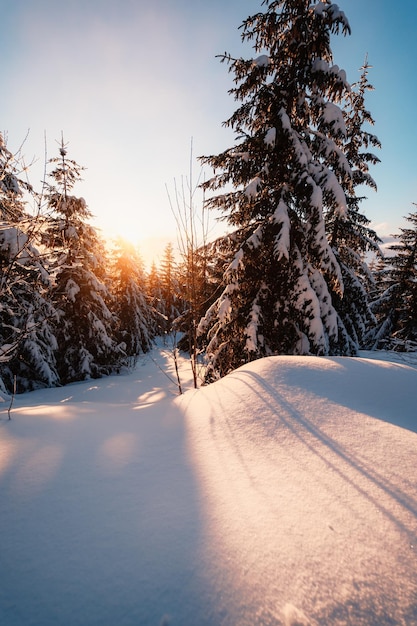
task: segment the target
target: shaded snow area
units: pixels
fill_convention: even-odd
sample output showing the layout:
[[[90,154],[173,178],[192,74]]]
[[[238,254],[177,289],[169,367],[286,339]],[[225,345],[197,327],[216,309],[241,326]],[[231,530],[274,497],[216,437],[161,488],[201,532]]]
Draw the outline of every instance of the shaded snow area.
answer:
[[[158,349],[141,360],[133,373],[18,396],[8,422],[6,409],[0,413],[0,624],[6,626],[185,626],[363,625],[417,625],[417,369],[411,364],[357,358],[273,357],[250,363],[212,385],[179,396],[162,370],[171,375],[174,363]],[[188,363],[182,363],[182,375],[188,377]]]

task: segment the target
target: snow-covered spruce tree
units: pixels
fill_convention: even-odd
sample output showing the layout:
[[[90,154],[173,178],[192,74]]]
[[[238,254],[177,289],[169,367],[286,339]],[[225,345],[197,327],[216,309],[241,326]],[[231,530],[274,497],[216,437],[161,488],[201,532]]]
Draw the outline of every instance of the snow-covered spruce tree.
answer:
[[[50,247],[54,249],[54,259],[52,269],[55,283],[52,293],[53,301],[60,317],[55,329],[58,345],[58,370],[62,383],[98,377],[111,372],[119,367],[123,352],[115,339],[117,320],[109,308],[111,297],[106,281],[108,264],[104,245],[96,231],[88,222],[91,215],[84,199],[70,194],[76,182],[80,181],[81,167],[74,161],[67,158],[67,150],[62,139],[60,150],[60,157],[49,160],[54,168],[50,175],[54,184],[48,185],[47,200],[51,216],[45,234],[45,240]]]
[[[375,165],[380,159],[368,149],[381,147],[378,138],[365,127],[375,125],[371,114],[365,107],[365,94],[373,89],[368,80],[369,64],[365,61],[359,82],[352,85],[352,90],[347,96],[345,123],[346,127],[346,139],[342,145],[353,175],[347,178],[344,187],[347,203],[347,214],[341,217],[332,206],[326,215],[326,229],[333,250],[341,268],[344,286],[343,298],[338,291],[332,293],[333,303],[338,313],[342,327],[339,331],[345,333],[352,343],[352,350],[362,346],[369,328],[376,322],[370,308],[368,293],[372,289],[373,277],[367,262],[367,252],[382,258],[379,246],[381,241],[374,230],[370,228],[368,218],[360,212],[360,205],[364,198],[356,195],[357,186],[367,186],[376,191],[376,184],[369,171],[370,165]]]
[[[30,215],[26,210],[26,204],[23,193],[33,194],[32,187],[18,176],[23,166],[7,148],[0,134],[0,389],[10,392],[16,388],[18,393],[44,386],[52,386],[58,383],[55,359],[56,342],[51,325],[55,315],[55,310],[47,298],[49,277],[36,244],[39,222],[39,216]]]
[[[112,255],[111,288],[115,300],[114,309],[119,320],[118,335],[118,340],[123,346],[129,364],[134,364],[139,354],[148,352],[152,345],[154,322],[154,314],[146,293],[147,287],[143,262],[139,252],[133,245],[121,239],[117,239]]]
[[[159,271],[160,287],[161,300],[160,305],[160,311],[163,316],[164,324],[162,321],[162,332],[171,332],[174,320],[181,314],[182,304],[180,294],[180,289],[178,273],[178,266],[175,260],[174,249],[172,243],[168,243],[165,248],[163,256],[161,260]]]
[[[152,309],[153,316],[152,335],[155,336],[161,336],[164,334],[166,327],[166,318],[164,313],[165,307],[162,297],[162,291],[160,275],[155,262],[153,260],[150,271],[147,276],[147,292],[149,300],[149,303]]]
[[[200,325],[200,332],[206,335],[209,361],[208,379],[224,374],[248,360],[275,353],[300,354],[351,354],[354,342],[342,330],[343,324],[332,302],[331,293],[343,293],[342,271],[326,235],[324,213],[332,212],[336,218],[345,219],[348,211],[345,189],[352,184],[352,171],[343,147],[347,134],[342,102],[350,90],[344,71],[334,64],[330,44],[330,34],[351,32],[345,14],[327,0],[311,4],[309,0],[265,0],[266,11],[248,18],[243,24],[242,39],[253,42],[257,57],[249,60],[233,59],[226,54],[221,59],[229,63],[236,86],[229,91],[241,105],[225,124],[235,130],[237,137],[235,147],[216,156],[203,157],[201,161],[215,169],[215,176],[204,185],[214,192],[229,184],[233,189],[209,199],[208,206],[226,211],[229,224],[237,228],[240,245],[225,275],[227,283],[221,296],[208,311]]]
[[[2,295],[0,309],[0,376],[7,391],[11,392],[14,388],[14,380],[16,380],[16,391],[19,393],[43,387],[51,387],[60,384],[56,366],[56,353],[57,345],[54,329],[54,323],[56,312],[53,306],[48,300],[45,285],[41,283],[45,273],[37,250],[31,246],[26,249],[31,253],[30,261],[26,253],[22,259],[18,259],[15,265],[15,271],[6,293]],[[4,250],[5,239],[0,231],[0,255]],[[6,234],[6,240],[11,233],[10,229]]]
[[[398,242],[388,247],[395,254],[386,258],[386,269],[383,280],[383,290],[381,294],[371,305],[378,321],[377,327],[370,331],[368,337],[368,347],[372,349],[385,349],[401,351],[417,351],[417,212],[413,212],[406,218],[412,227],[400,229],[400,234],[395,236]]]

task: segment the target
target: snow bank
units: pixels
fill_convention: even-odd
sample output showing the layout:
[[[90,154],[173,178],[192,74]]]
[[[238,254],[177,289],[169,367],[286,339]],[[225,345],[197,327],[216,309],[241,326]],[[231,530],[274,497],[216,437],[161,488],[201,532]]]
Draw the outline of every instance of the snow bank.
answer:
[[[204,571],[209,572],[207,587],[212,589],[218,624],[257,624],[372,625],[417,623],[417,581],[416,570],[417,490],[415,472],[417,465],[417,419],[415,408],[417,393],[417,371],[409,366],[362,359],[302,357],[272,357],[246,365],[224,379],[194,394],[187,402],[189,449],[202,491],[201,500],[207,540],[201,557]]]
[[[415,410],[417,370],[407,365],[347,358],[272,357],[249,364],[214,384],[178,397],[172,378],[174,367],[169,353],[155,353],[143,359],[131,374],[18,396],[9,423],[6,409],[0,415],[0,567],[3,574],[0,589],[0,623],[9,626],[169,626],[363,625],[417,624],[416,538],[417,504],[416,478],[417,442]],[[190,367],[184,361],[180,375],[190,378]]]

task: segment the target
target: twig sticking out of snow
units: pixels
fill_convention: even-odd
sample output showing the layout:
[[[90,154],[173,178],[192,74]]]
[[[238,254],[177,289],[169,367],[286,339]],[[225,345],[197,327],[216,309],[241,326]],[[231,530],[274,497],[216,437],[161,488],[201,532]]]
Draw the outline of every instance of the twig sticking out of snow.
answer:
[[[14,375],[13,391],[8,409],[8,419],[11,420],[11,411],[16,393],[16,375]]]

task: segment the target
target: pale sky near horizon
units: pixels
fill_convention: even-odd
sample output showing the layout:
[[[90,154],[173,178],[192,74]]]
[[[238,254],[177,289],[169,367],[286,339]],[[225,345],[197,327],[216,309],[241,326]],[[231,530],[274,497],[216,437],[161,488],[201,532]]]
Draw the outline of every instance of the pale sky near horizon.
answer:
[[[29,173],[30,182],[39,190],[44,168],[46,134],[47,158],[56,157],[61,131],[69,145],[68,156],[87,168],[76,193],[83,196],[95,217],[93,222],[107,235],[123,234],[138,243],[147,261],[158,260],[167,241],[176,242],[176,225],[169,206],[167,187],[174,196],[174,182],[189,175],[191,159],[194,181],[199,177],[199,166],[189,151],[192,139],[194,157],[217,153],[233,145],[233,134],[221,126],[237,106],[227,92],[232,86],[232,77],[215,56],[225,51],[248,58],[250,51],[240,43],[239,26],[245,18],[261,10],[261,0],[193,0],[154,0],[150,3],[140,0],[2,0],[2,26],[0,40],[2,94],[0,130],[7,134],[9,150],[15,151],[30,132],[23,149],[26,161],[38,160]],[[368,191],[361,208],[381,236],[390,235],[406,224],[402,218],[415,209],[412,203],[417,201],[417,179],[416,162],[417,126],[414,113],[417,91],[414,66],[417,60],[417,6],[413,0],[407,0],[396,6],[385,0],[339,0],[339,7],[347,14],[352,30],[351,37],[332,37],[333,61],[346,71],[349,82],[356,82],[366,54],[372,67],[368,78],[375,88],[366,103],[376,122],[373,131],[382,142],[381,163],[372,170],[379,192]]]

